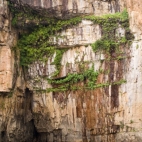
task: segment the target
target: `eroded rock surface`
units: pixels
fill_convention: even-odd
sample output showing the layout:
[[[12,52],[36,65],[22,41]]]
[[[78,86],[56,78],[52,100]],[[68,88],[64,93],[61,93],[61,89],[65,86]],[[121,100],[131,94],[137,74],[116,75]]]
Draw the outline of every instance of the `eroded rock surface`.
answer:
[[[14,34],[11,34],[10,31],[11,31],[10,26],[10,21],[9,17],[8,12],[7,2],[2,0],[0,2],[0,91],[3,92],[9,92],[12,87],[13,71],[13,67],[14,62],[10,47],[13,43]]]
[[[15,0],[10,0],[15,3],[16,3],[17,6],[22,5],[22,6],[27,5],[38,11],[42,11],[44,8],[44,12],[46,12],[52,16],[66,18],[72,16],[74,16],[80,14],[90,14],[90,13],[98,15],[109,13],[116,12],[120,11],[120,2],[115,0],[113,1],[93,0],[87,0],[89,1],[83,0],[79,0],[81,1],[75,0],[33,0],[23,0],[19,1]]]
[[[3,0],[0,0],[0,142],[20,142],[18,141],[25,142],[29,142],[33,141],[34,137],[35,131],[34,125],[32,120],[31,105],[31,99],[32,95],[29,90],[25,90],[24,81],[22,77],[21,79],[21,72],[19,66],[18,51],[16,56],[15,52],[14,54],[14,50],[13,48],[17,41],[17,34],[16,30],[12,29],[11,24],[11,18],[10,13],[8,7],[7,1]],[[12,96],[13,92],[15,94]],[[27,94],[27,96],[24,95]],[[19,79],[18,77],[19,74]],[[18,87],[19,89],[16,88]]]

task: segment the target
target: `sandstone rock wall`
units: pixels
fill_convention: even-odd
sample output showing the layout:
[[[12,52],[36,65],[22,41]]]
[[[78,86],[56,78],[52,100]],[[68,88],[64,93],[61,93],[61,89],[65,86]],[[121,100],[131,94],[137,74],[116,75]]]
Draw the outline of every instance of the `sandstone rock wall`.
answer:
[[[31,98],[30,91],[26,90],[24,83],[25,85],[23,78],[21,74],[21,70],[19,67],[19,53],[13,52],[16,51],[12,48],[16,45],[17,41],[17,31],[12,28],[11,25],[11,15],[9,11],[8,4],[8,2],[4,0],[0,0],[0,142],[5,142],[14,141],[12,142],[25,141],[29,142],[33,141],[34,130],[34,126],[32,121],[31,120],[30,115],[31,117]],[[29,94],[26,98],[25,94]],[[28,114],[27,117],[25,117],[25,114]]]
[[[11,30],[10,25],[10,18],[8,12],[7,2],[2,0],[0,2],[0,91],[3,92],[9,92],[12,87],[13,71],[13,67],[14,62],[12,53],[11,52],[10,47],[13,43],[13,34],[10,33]]]
[[[125,71],[126,76],[127,80],[127,84],[125,86],[125,90],[123,87],[125,93],[120,98],[121,105],[121,110],[123,110],[124,116],[123,116],[119,114],[116,115],[116,121],[120,120],[122,121],[133,129],[132,132],[122,134],[118,134],[117,136],[117,140],[131,141],[131,139],[133,139],[132,141],[141,141],[141,135],[140,137],[141,131],[141,126],[140,128],[141,122],[141,86],[140,88],[141,80],[141,52],[142,54],[141,46],[142,42],[141,41],[141,16],[140,16],[142,11],[141,10],[140,5],[141,7],[141,2],[139,1],[126,0],[125,2],[125,6],[127,7],[129,13],[130,23],[130,27],[135,37],[135,38],[129,52],[130,52],[130,57],[131,57],[129,61],[129,66],[127,66],[127,71]],[[126,131],[127,132],[127,128]]]
[[[58,130],[58,138],[61,133],[62,134],[61,141],[98,141],[106,141],[115,142],[115,134],[121,132],[125,131],[125,129],[121,127],[124,117],[122,113],[122,118],[116,116],[119,112],[119,116],[122,111],[120,104],[121,104],[119,97],[119,89],[118,85],[111,85],[104,89],[100,88],[95,90],[89,91],[82,90],[74,91],[46,93],[38,92],[35,88],[39,88],[44,89],[52,87],[46,80],[42,79],[46,76],[50,76],[56,70],[54,65],[52,65],[53,59],[49,59],[48,64],[44,64],[39,62],[36,62],[29,67],[28,73],[29,75],[28,86],[31,90],[35,90],[33,93],[33,113],[38,116],[34,118],[35,126],[38,132],[44,132],[44,136],[51,141],[55,139],[55,136],[51,134],[55,129]],[[91,68],[94,64],[94,70],[98,70],[100,69],[108,71],[109,70],[110,74],[101,74],[99,75],[97,83],[105,83],[108,81],[117,81],[122,78],[122,74],[127,71],[125,67],[128,63],[129,51],[125,50],[124,49],[123,54],[124,60],[115,60],[110,63],[106,55],[103,51],[94,53],[91,46],[87,44],[94,42],[98,39],[101,38],[101,34],[98,29],[94,28],[95,29],[95,33],[90,30],[86,30],[89,31],[84,33],[81,39],[76,40],[76,38],[65,38],[71,34],[75,37],[80,36],[76,31],[81,28],[86,26],[86,22],[89,21],[83,21],[81,25],[74,26],[75,32],[65,32],[73,30],[68,29],[61,31],[61,35],[67,40],[62,40],[62,45],[59,41],[59,47],[65,47],[70,49],[64,53],[62,58],[61,65],[61,69],[59,78],[65,77],[69,73],[76,73],[80,72],[79,65],[84,64],[87,68]],[[116,34],[123,37],[126,31],[120,27],[119,27]],[[87,27],[91,29],[94,27],[100,27],[93,25],[90,21],[91,27],[89,24]],[[122,84],[121,94],[125,93],[125,88]],[[91,37],[95,38],[91,42]],[[78,46],[73,43],[78,42]],[[90,40],[86,41],[83,37]],[[88,42],[86,44],[84,47],[84,42]],[[84,82],[79,85],[83,86]],[[70,39],[73,42],[69,42]],[[127,78],[124,76],[125,80]],[[40,140],[42,141],[42,137]],[[61,39],[58,40],[61,41]]]
[[[27,4],[34,9],[42,11],[44,8],[44,12],[48,12],[50,15],[57,17],[61,17],[66,18],[72,16],[83,14],[88,14],[93,13],[97,15],[98,15],[120,11],[120,3],[121,2],[113,0],[115,1],[91,0],[87,0],[89,1],[83,0],[79,0],[81,1],[75,0],[33,0],[20,0],[22,1],[14,0],[10,0],[12,1],[18,5],[27,5]]]

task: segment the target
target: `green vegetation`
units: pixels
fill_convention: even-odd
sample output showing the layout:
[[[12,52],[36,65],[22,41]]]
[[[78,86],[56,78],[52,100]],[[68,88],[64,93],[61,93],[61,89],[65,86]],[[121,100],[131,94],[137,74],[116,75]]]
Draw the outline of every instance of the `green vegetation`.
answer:
[[[33,88],[37,91],[42,92],[61,92],[68,91],[73,90],[71,91],[84,90],[93,90],[97,88],[106,87],[108,87],[110,85],[121,85],[122,83],[126,83],[126,80],[123,80],[123,79],[116,82],[108,83],[110,82],[102,83],[97,83],[97,79],[99,74],[101,74],[102,71],[94,71],[93,66],[92,68],[84,71],[85,72],[80,73],[76,73],[72,74],[70,73],[65,77],[61,79],[51,79],[47,78],[48,82],[48,83],[52,84],[53,88],[48,88],[45,90],[37,88]]]
[[[120,25],[126,29],[126,33],[130,33],[128,19],[128,15],[126,10],[125,9],[122,13],[118,13],[101,16],[95,16],[91,15],[87,16],[80,16],[65,20],[61,20],[53,18],[46,18],[44,17],[44,21],[46,21],[46,25],[42,24],[40,25],[36,25],[34,29],[29,29],[28,33],[24,33],[20,39],[17,45],[20,49],[20,52],[21,56],[20,61],[21,65],[27,66],[28,65],[35,61],[39,60],[40,61],[45,61],[50,57],[56,52],[58,57],[55,58],[55,62],[54,63],[58,64],[57,70],[59,70],[59,61],[61,61],[61,55],[63,52],[59,51],[61,50],[56,50],[56,45],[55,45],[51,42],[50,41],[50,37],[56,37],[57,32],[70,26],[76,25],[76,24],[80,23],[82,19],[85,19],[90,20],[94,22],[94,24],[99,24],[102,28],[102,38],[97,41],[91,45],[94,51],[96,51],[102,49],[108,51],[112,48],[115,48],[122,44],[124,44],[128,42],[128,41],[132,39],[132,36],[129,36],[130,39],[126,39],[129,37],[116,37],[116,30],[119,26]],[[40,15],[34,16],[36,15],[32,13],[32,15],[30,16],[26,14],[28,13],[16,13],[16,15],[14,11],[14,14],[13,23],[18,23],[17,20],[22,16],[26,17],[31,19],[31,17],[37,19],[36,18]],[[40,18],[41,22],[43,19],[41,18]]]
[[[121,45],[124,45],[130,42],[134,38],[130,31],[129,26],[128,14],[126,10],[121,13],[110,14],[101,16],[96,16],[92,15],[75,17],[68,19],[63,20],[59,19],[46,17],[39,15],[34,11],[27,8],[23,10],[27,12],[22,12],[16,9],[13,10],[13,5],[11,4],[10,6],[13,13],[13,20],[12,22],[13,26],[23,26],[27,23],[33,22],[36,23],[34,27],[28,27],[28,30],[23,32],[18,42],[17,46],[20,51],[20,64],[23,66],[27,66],[32,63],[36,61],[45,62],[51,57],[56,54],[55,58],[52,64],[56,66],[56,70],[52,77],[58,76],[59,72],[60,74],[62,55],[68,50],[62,49],[58,49],[58,46],[52,43],[51,37],[57,37],[57,33],[64,29],[78,24],[84,19],[93,21],[94,24],[100,25],[102,34],[102,38],[93,43],[92,46],[93,51],[95,52],[99,50],[104,50],[109,52],[113,49],[115,49]],[[89,89],[89,90],[101,87],[105,87],[109,85],[115,85],[115,84],[119,85],[126,82],[125,80],[121,80],[117,82],[111,83],[108,82],[106,83],[97,84],[97,80],[98,76],[102,71],[96,71],[92,68],[87,70],[82,69],[81,73],[68,74],[65,78],[61,79],[46,79],[51,85],[52,83],[53,88],[48,88],[47,90],[43,90],[38,88],[35,90],[42,91],[48,91],[48,92],[52,91],[56,92],[60,91],[75,90]],[[118,26],[125,29],[125,35],[126,36],[122,37],[116,34]],[[76,84],[83,82],[83,86]]]
[[[120,128],[123,129],[124,129],[125,125],[123,121],[120,121]]]
[[[63,53],[67,50],[65,49],[56,49],[56,55],[53,63],[52,64],[56,66],[56,71],[53,75],[53,76],[57,76],[59,74],[61,66],[61,62]]]
[[[132,120],[130,120],[130,124],[134,123],[134,121]]]
[[[48,78],[48,82],[54,85],[62,85],[66,84],[67,86],[71,86],[75,84],[76,83],[81,82],[87,80],[87,86],[85,87],[92,89],[93,89],[96,83],[98,75],[99,75],[99,73],[97,70],[95,73],[93,68],[92,68],[90,69],[89,69],[81,73],[68,74],[64,79],[55,80],[49,79]]]
[[[0,104],[0,109],[4,109],[5,108],[5,104],[4,100],[2,101],[1,99]]]
[[[20,49],[20,52],[21,56],[20,61],[21,65],[26,66],[37,60],[41,61],[45,61],[50,57],[56,52],[58,57],[56,57],[54,63],[58,66],[56,66],[58,71],[59,69],[60,64],[59,62],[61,61],[61,57],[64,52],[61,51],[56,49],[56,45],[49,41],[50,37],[56,37],[57,32],[70,26],[76,25],[76,24],[80,23],[82,19],[85,19],[90,20],[94,22],[94,24],[99,24],[102,28],[102,38],[98,40],[94,43],[92,45],[93,51],[102,50],[110,51],[110,49],[115,48],[122,44],[126,44],[127,42],[131,41],[133,37],[130,33],[128,19],[128,15],[126,10],[125,9],[122,13],[118,13],[101,16],[84,16],[76,17],[66,20],[62,20],[45,18],[47,25],[38,25],[31,31],[27,33],[24,33],[20,39],[17,45]],[[127,30],[125,32],[132,36],[130,36],[120,37],[116,36],[116,30],[119,26],[120,25]],[[13,22],[16,23],[16,18],[17,20],[20,14],[20,17],[21,13],[14,17]],[[34,15],[30,16],[33,17],[33,16]]]
[[[34,29],[31,33],[27,33],[22,36],[22,38],[20,38],[18,43],[17,45],[20,49],[21,58],[20,59],[20,63],[25,66],[30,64],[33,62],[38,60],[43,61],[45,56],[46,59],[48,59],[48,57],[53,55],[56,51],[58,53],[55,55],[59,56],[55,58],[55,61],[58,65],[57,69],[59,69],[59,64],[57,60],[60,58],[61,58],[62,51],[58,50],[54,47],[53,43],[49,42],[49,38],[56,35],[56,32],[59,31],[65,27],[77,24],[78,23],[81,21],[81,18],[76,17],[69,20],[57,20],[53,21],[55,22],[54,24],[52,20],[51,20],[49,25],[45,26],[39,26]]]
[[[126,10],[126,9],[121,13],[117,13],[113,14],[105,15],[97,19],[92,17],[86,19],[90,19],[94,21],[95,24],[97,20],[97,22],[102,28],[102,38],[98,40],[94,43],[93,42],[92,47],[95,52],[99,50],[104,50],[109,52],[112,49],[114,49],[120,46],[120,45],[129,43],[134,38],[130,31],[129,27],[129,23],[128,14]],[[117,35],[117,31],[118,27],[124,28],[125,30],[125,37],[120,37],[122,36]]]
[[[65,78],[61,79],[54,80],[52,79],[47,79],[49,83],[57,87],[51,88],[49,88],[45,91],[55,91],[53,92],[60,91],[75,90],[79,90],[84,88],[85,89],[95,89],[97,78],[99,74],[99,73],[97,70],[95,73],[93,68],[92,68],[90,69],[89,69],[81,73],[77,73],[71,74],[69,73]],[[83,83],[83,87],[79,84],[77,86],[77,83],[81,83],[82,81]]]

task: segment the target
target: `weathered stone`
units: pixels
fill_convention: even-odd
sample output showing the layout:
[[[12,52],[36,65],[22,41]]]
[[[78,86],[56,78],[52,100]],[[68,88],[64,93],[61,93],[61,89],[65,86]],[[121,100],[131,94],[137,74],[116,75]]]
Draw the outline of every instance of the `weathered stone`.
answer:
[[[11,88],[12,90],[12,84],[13,74],[12,67],[13,69],[12,61],[12,57],[10,48],[6,46],[2,46],[1,48],[0,46],[0,92],[9,92],[10,90]]]
[[[11,49],[16,42],[16,32],[10,28],[10,19],[7,7],[7,2],[4,0],[0,0],[0,141],[5,142],[57,142],[63,141],[74,142],[137,142],[142,141],[141,131],[142,133],[141,124],[142,111],[141,109],[142,103],[141,95],[142,89],[141,85],[142,75],[141,73],[142,69],[141,57],[142,53],[141,46],[142,45],[141,38],[142,31],[141,26],[141,12],[141,1],[132,0],[108,1],[97,0],[93,1],[75,0],[74,1],[66,0],[62,1],[26,0],[19,1],[13,0],[19,6],[27,5],[31,8],[39,11],[49,12],[53,16],[57,17],[68,18],[72,16],[90,14],[101,15],[109,13],[114,13],[127,7],[130,18],[130,27],[135,37],[130,48],[125,47],[122,51],[125,58],[119,59],[109,60],[105,52],[98,52],[94,53],[90,45],[92,43],[101,38],[101,27],[95,25],[90,21],[84,20],[78,25],[60,31],[57,35],[61,35],[60,39],[56,37],[50,40],[59,46],[61,48],[65,47],[70,49],[64,53],[61,63],[61,70],[57,79],[65,77],[69,73],[78,73],[80,70],[79,66],[83,63],[86,68],[90,68],[94,63],[94,70],[104,69],[107,73],[102,73],[98,76],[97,83],[101,83],[117,81],[122,78],[128,82],[120,85],[116,84],[111,84],[107,87],[87,91],[82,89],[82,90],[62,92],[42,92],[36,90],[36,88],[45,89],[52,87],[44,77],[51,77],[55,70],[55,65],[51,65],[56,55],[49,59],[47,63],[35,62],[28,67],[28,71],[22,69],[17,63],[19,63],[19,55],[14,59],[13,51]],[[122,37],[125,35],[125,30],[120,26],[116,31],[116,35]],[[117,58],[117,53],[112,53],[112,58]],[[83,86],[85,82],[80,82],[75,85]]]
[[[60,47],[73,47],[81,45],[86,45],[90,44],[94,42],[101,37],[101,27],[100,29],[99,25],[94,25],[93,22],[92,22],[88,20],[82,20],[82,22],[77,26],[71,27],[73,28],[68,28],[57,34],[58,37],[59,35],[59,38],[53,37],[54,38],[50,39],[52,43],[53,41],[55,45],[56,44]]]
[[[82,14],[90,14],[100,15],[108,13],[112,13],[120,11],[119,1],[109,1],[111,2],[97,0],[93,1],[94,0],[89,0],[87,1],[83,0],[77,1],[79,0],[54,0],[56,1],[48,0],[33,0],[35,1],[27,0],[20,0],[22,1],[14,0],[10,0],[13,2],[17,4],[17,6],[22,5],[22,6],[27,5],[40,12],[42,11],[43,13],[47,12],[48,13],[47,16],[51,16],[58,17],[67,18],[71,16],[74,16]]]

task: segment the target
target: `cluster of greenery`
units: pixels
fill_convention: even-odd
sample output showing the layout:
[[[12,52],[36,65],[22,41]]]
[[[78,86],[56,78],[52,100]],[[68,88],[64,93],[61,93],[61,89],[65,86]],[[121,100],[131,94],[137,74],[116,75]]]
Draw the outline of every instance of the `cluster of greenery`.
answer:
[[[57,50],[55,45],[51,42],[49,40],[50,37],[54,36],[56,37],[57,32],[70,26],[76,25],[76,24],[80,23],[82,19],[90,20],[94,22],[94,24],[99,24],[102,28],[102,38],[98,40],[94,43],[92,45],[93,50],[96,51],[102,49],[108,51],[112,48],[118,47],[119,45],[124,44],[132,40],[133,36],[130,33],[129,27],[128,14],[126,10],[125,9],[122,13],[118,13],[101,16],[93,16],[95,15],[83,16],[75,17],[70,19],[64,20],[55,19],[51,18],[52,19],[47,18],[47,25],[43,25],[37,26],[29,32],[22,35],[17,45],[20,49],[21,56],[20,60],[21,65],[27,66],[28,65],[35,61],[39,60],[40,61],[45,61],[56,52],[61,58],[61,53],[65,53],[63,51]],[[127,31],[125,32],[132,36],[130,36],[120,37],[116,36],[116,30],[119,26],[120,24]],[[60,65],[57,57],[55,62],[58,62],[57,69],[59,70]]]
[[[91,89],[95,89],[94,88],[96,84],[97,78],[99,74],[99,71],[97,71],[95,72],[93,68],[89,69],[84,71],[85,72],[79,73],[71,73],[73,74],[69,73],[64,79],[55,80],[51,79],[48,79],[48,82],[54,85],[58,85],[57,86],[59,85],[62,89],[62,86],[66,86],[70,87],[68,89],[72,87],[73,90],[73,85],[79,82],[85,82],[85,81],[87,82],[85,88]]]
[[[62,49],[58,49],[56,45],[51,42],[50,41],[50,37],[56,37],[57,33],[64,29],[78,24],[84,19],[93,21],[94,24],[97,24],[101,26],[102,32],[102,38],[98,40],[94,43],[92,45],[93,51],[104,50],[109,51],[113,48],[119,47],[121,44],[125,44],[130,42],[133,38],[133,37],[130,31],[129,26],[128,14],[126,10],[125,10],[121,13],[110,14],[102,16],[96,16],[92,15],[73,17],[73,18],[61,20],[62,19],[50,18],[44,17],[42,18],[38,15],[32,12],[18,12],[17,10],[13,10],[13,25],[18,25],[19,20],[22,16],[23,17],[28,20],[38,20],[38,24],[36,26],[32,27],[22,34],[18,42],[17,47],[19,48],[20,52],[20,62],[22,66],[27,66],[32,63],[36,61],[40,61],[45,62],[49,59],[48,58],[53,56],[53,54],[56,54],[53,64],[56,66],[56,71],[53,76],[57,76],[60,72],[62,56],[63,54],[66,50]],[[110,85],[110,83],[98,84],[96,83],[97,79],[98,76],[100,72],[98,71],[95,72],[92,67],[92,69],[85,70],[84,72],[80,73],[69,74],[63,79],[55,80],[51,79],[47,79],[49,83],[50,83],[55,87],[53,88],[49,88],[45,91],[60,91],[75,90],[82,89],[82,88],[79,84],[79,86],[75,85],[76,84],[83,81],[85,83],[84,84],[83,88],[87,89],[93,89]],[[116,35],[116,31],[120,24],[125,30],[125,37],[120,37]],[[125,80],[120,80],[121,84]],[[13,9],[12,4],[11,7]]]
[[[51,92],[52,90],[52,92],[65,91],[72,90],[76,91],[74,90],[87,89],[95,89],[96,84],[97,86],[96,80],[97,82],[97,78],[99,74],[99,71],[94,72],[94,69],[92,68],[90,69],[89,69],[81,73],[69,73],[65,78],[61,79],[56,79],[58,80],[54,79],[55,80],[51,79],[47,79],[49,83],[50,83],[55,87],[51,88],[49,88],[45,91]],[[77,83],[80,83],[83,82],[83,87],[79,84]]]
[[[61,62],[63,54],[66,50],[67,49],[56,49],[56,55],[53,63],[52,64],[56,66],[56,70],[52,76],[53,76],[53,77],[58,75],[60,71],[61,67]]]
[[[45,26],[44,24],[37,25],[29,30],[28,29],[28,33],[24,33],[20,39],[17,45],[20,49],[21,56],[20,61],[21,65],[27,66],[35,61],[39,60],[41,61],[45,61],[56,52],[56,47],[53,43],[49,41],[49,38],[55,36],[56,38],[56,33],[63,29],[67,28],[67,27],[75,25],[81,22],[82,19],[90,20],[94,22],[94,24],[98,24],[101,26],[102,32],[102,38],[97,41],[94,43],[92,45],[93,50],[96,51],[101,49],[106,50],[110,50],[110,48],[114,48],[131,40],[132,36],[129,36],[129,39],[125,38],[127,37],[120,38],[115,34],[116,30],[119,26],[120,24],[124,29],[125,27],[126,33],[130,33],[129,27],[128,14],[126,10],[125,10],[121,13],[110,14],[102,16],[93,16],[95,15],[84,16],[74,17],[69,19],[63,20],[58,19],[54,18],[50,18],[50,19],[45,17],[41,18],[38,17],[41,15],[35,15],[35,13],[27,10],[27,12],[20,12],[15,9],[15,12],[13,9],[13,16],[14,14],[13,22],[14,24],[18,23],[18,18],[22,17],[29,19],[40,19],[41,24],[42,23],[46,21],[46,22]],[[59,69],[59,61],[57,66],[57,69]],[[61,51],[57,50],[57,55],[59,55],[58,53]],[[56,57],[56,61],[57,63],[57,59]]]
[[[93,42],[92,47],[95,52],[99,50],[111,51],[109,50],[114,49],[120,46],[120,45],[129,43],[133,40],[134,36],[131,33],[129,27],[129,19],[128,14],[126,8],[122,13],[118,13],[105,15],[101,17],[98,18],[91,16],[88,18],[86,18],[95,22],[93,23],[97,23],[101,26],[102,30],[102,38],[98,40],[94,43]],[[118,37],[120,36],[116,34],[116,32],[119,26],[125,29],[125,36],[123,37]]]
[[[45,92],[60,92],[69,91],[73,90],[71,91],[84,90],[93,90],[97,88],[104,87],[108,87],[110,85],[121,85],[122,83],[126,83],[126,81],[122,79],[116,82],[108,83],[110,82],[102,83],[97,83],[97,81],[98,75],[103,71],[94,71],[94,70],[93,66],[92,68],[84,71],[85,72],[79,73],[69,73],[65,78],[61,79],[49,79],[49,78],[47,79],[50,84],[52,84],[53,88],[48,88],[45,90],[37,88],[35,88],[36,91]],[[82,83],[84,84],[79,84]]]
[[[55,20],[53,24],[53,22],[52,19],[50,24],[46,26],[39,26],[34,29],[31,33],[27,33],[22,35],[22,38],[20,38],[17,45],[20,49],[21,57],[21,65],[26,65],[30,64],[34,61],[38,60],[42,60],[44,56],[49,57],[46,55],[53,55],[56,49],[53,45],[49,40],[50,37],[55,36],[56,36],[57,31],[59,31],[63,29],[63,27],[70,26],[79,23],[81,21],[81,17],[80,19],[76,18],[72,18],[74,19],[66,20]],[[27,56],[26,60],[25,58],[24,60],[26,54]],[[32,56],[35,54],[36,54],[36,56]],[[59,50],[56,52],[60,52]],[[57,54],[58,56],[58,53]],[[30,59],[31,58],[33,59]]]

